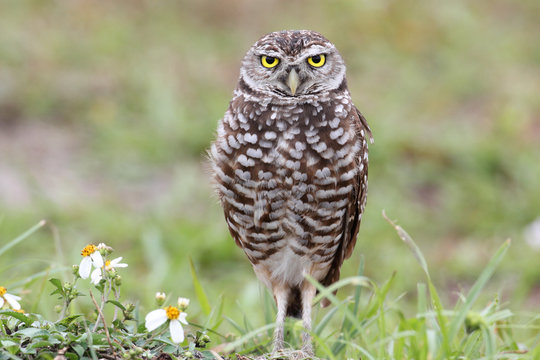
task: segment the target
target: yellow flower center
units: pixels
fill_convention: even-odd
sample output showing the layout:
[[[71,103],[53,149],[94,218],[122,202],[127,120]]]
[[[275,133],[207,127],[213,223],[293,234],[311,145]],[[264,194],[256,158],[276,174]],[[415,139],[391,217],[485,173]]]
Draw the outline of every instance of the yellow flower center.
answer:
[[[18,309],[20,310],[13,309],[13,311],[24,314],[25,313],[23,309]]]
[[[81,255],[86,257],[87,256],[91,255],[93,253],[97,250],[97,247],[95,245],[91,244],[89,245],[88,245],[82,250]]]
[[[1,296],[5,295],[7,291],[5,287],[1,286],[0,287],[0,296]]]
[[[165,308],[167,317],[171,320],[177,320],[180,314],[180,310],[177,308],[173,306],[167,306],[169,307]]]
[[[105,264],[104,265],[105,269],[108,271],[112,270],[112,267],[110,265],[110,260],[106,260]]]

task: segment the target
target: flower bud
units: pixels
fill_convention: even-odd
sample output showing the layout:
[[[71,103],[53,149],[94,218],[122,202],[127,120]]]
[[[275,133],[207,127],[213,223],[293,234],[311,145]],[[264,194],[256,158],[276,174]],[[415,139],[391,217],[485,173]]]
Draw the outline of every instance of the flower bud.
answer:
[[[68,282],[65,282],[63,285],[64,290],[67,292],[69,292],[72,288],[72,284]]]
[[[178,306],[181,311],[185,311],[189,305],[190,301],[188,298],[184,298],[180,297],[178,299]]]
[[[121,286],[122,282],[122,279],[120,275],[115,275],[114,278],[114,284],[117,286]]]
[[[104,256],[108,255],[113,252],[113,248],[103,243],[99,243],[96,248]]]
[[[80,277],[79,272],[79,265],[74,265],[72,266],[72,270],[73,276],[74,274],[76,278],[79,278]]]
[[[162,306],[165,301],[166,297],[166,294],[163,292],[156,292],[155,297],[156,303],[158,306]]]

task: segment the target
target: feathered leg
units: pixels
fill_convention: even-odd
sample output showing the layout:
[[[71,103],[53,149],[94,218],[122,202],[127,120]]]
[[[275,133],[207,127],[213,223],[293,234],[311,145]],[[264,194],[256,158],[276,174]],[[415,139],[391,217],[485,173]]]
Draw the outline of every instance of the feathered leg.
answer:
[[[312,327],[312,304],[316,291],[316,287],[307,281],[304,281],[302,289],[302,316],[303,326],[306,331],[302,333],[303,344],[302,351],[311,356],[315,355],[314,354],[313,347],[310,334],[307,331],[311,331]]]
[[[274,296],[276,301],[277,307],[276,326],[274,331],[273,350],[274,354],[278,352],[284,348],[284,323],[286,315],[288,296],[288,290],[283,287],[279,287],[274,289]]]

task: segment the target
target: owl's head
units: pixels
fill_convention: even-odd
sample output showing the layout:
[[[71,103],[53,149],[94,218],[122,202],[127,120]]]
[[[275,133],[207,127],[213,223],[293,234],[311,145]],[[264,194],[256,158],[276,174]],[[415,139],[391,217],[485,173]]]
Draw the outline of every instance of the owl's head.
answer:
[[[288,98],[316,95],[345,86],[344,82],[346,69],[343,59],[333,44],[317,32],[305,30],[298,31],[285,31],[275,32],[265,35],[252,46],[244,57],[240,74],[240,81],[244,81],[247,86],[257,92],[275,97]]]

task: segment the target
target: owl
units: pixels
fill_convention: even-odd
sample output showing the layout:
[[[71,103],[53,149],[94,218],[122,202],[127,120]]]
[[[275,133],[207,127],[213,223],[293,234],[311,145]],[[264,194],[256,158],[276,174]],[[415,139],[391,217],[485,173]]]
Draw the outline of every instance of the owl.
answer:
[[[259,280],[271,290],[277,306],[276,326],[274,332],[274,351],[278,352],[284,348],[284,321],[287,316],[301,318],[306,331],[303,335],[303,351],[314,354],[310,338],[312,303],[317,290],[304,276],[309,275],[327,287],[338,280],[342,263],[353,252],[367,195],[368,146],[367,139],[371,139],[371,132],[365,119],[352,102],[346,80],[346,69],[343,59],[333,44],[317,32],[304,30],[273,32],[262,37],[249,50],[243,59],[238,83],[228,109],[218,125],[216,138],[209,152],[213,179],[230,233],[250,261]]]

